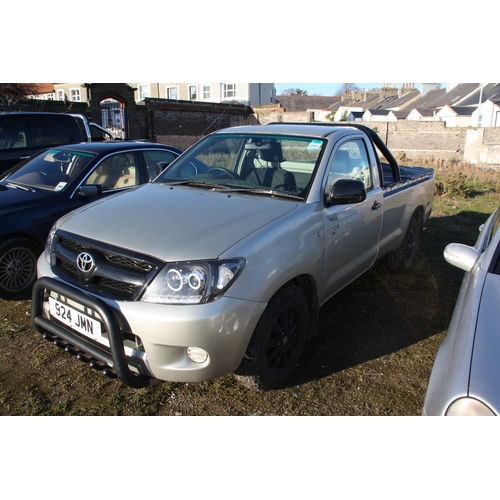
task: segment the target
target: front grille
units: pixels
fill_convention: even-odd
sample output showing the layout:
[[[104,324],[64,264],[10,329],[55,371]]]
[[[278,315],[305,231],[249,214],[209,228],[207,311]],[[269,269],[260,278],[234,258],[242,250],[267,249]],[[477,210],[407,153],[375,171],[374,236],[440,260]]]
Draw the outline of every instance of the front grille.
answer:
[[[163,264],[160,260],[123,249],[61,231],[56,236],[54,242],[54,249],[56,260],[53,270],[60,277],[80,287],[109,298],[125,300],[137,300],[145,288],[149,284]],[[77,268],[77,257],[82,252],[88,252],[92,257],[95,264],[91,271],[84,273]]]
[[[151,264],[141,261],[125,257],[121,255],[113,254],[109,252],[103,252],[107,259],[117,265],[137,270],[143,272],[147,273],[151,271],[153,267]]]

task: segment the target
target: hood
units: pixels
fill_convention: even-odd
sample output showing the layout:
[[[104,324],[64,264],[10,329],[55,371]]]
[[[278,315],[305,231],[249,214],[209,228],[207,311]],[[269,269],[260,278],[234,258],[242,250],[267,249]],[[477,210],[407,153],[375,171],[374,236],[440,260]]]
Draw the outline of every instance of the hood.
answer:
[[[49,203],[53,203],[56,198],[65,196],[65,194],[61,192],[57,192],[37,188],[33,191],[26,190],[2,184],[0,186],[0,216],[6,216],[12,213],[19,214],[20,211],[27,210],[32,210]]]
[[[166,261],[180,261],[216,258],[237,242],[265,225],[291,211],[297,206],[296,202],[237,193],[217,192],[185,186],[171,186],[153,183],[97,202],[75,211],[61,219],[63,230],[86,237],[153,256]]]

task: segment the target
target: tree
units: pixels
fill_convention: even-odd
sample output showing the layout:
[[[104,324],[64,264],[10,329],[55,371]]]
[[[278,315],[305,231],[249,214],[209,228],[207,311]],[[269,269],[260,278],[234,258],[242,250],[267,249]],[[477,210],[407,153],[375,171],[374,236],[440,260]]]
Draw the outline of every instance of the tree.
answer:
[[[342,85],[341,83],[337,89],[337,93],[338,95],[342,95],[347,93],[359,91],[357,84],[353,83],[343,83]]]
[[[0,108],[8,109],[20,99],[24,98],[37,92],[38,85],[34,83],[0,83]]]
[[[288,88],[290,89],[285,89],[282,94],[282,95],[289,96],[307,96],[309,91],[301,89],[297,88]]]

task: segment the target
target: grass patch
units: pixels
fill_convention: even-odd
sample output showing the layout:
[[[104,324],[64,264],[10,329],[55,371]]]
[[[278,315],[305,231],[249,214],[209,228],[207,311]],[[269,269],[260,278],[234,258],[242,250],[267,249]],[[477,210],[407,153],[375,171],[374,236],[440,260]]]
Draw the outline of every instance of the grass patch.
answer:
[[[137,390],[125,386],[116,380],[109,379],[45,341],[33,330],[30,320],[30,301],[14,302],[0,301],[0,415],[163,415],[167,416],[236,415],[420,415],[429,377],[438,347],[445,336],[464,273],[446,262],[443,257],[444,246],[452,242],[473,245],[477,238],[479,227],[500,203],[500,172],[451,162],[424,162],[436,170],[436,187],[433,210],[423,235],[421,249],[410,271],[403,275],[393,274],[381,260],[373,268],[337,294],[320,309],[319,333],[307,343],[304,355],[286,387],[265,393],[256,393],[243,388],[229,375],[211,381],[189,384],[168,382]],[[408,160],[409,165],[425,164]]]

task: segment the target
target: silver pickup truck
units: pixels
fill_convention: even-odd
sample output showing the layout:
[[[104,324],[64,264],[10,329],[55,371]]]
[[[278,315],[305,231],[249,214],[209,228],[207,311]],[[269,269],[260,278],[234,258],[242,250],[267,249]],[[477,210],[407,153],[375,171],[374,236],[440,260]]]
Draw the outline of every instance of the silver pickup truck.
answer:
[[[433,169],[399,166],[378,135],[365,126],[317,124],[273,124],[222,129],[200,140],[166,168],[153,182],[92,204],[64,216],[53,227],[38,263],[38,278],[33,291],[32,318],[35,329],[46,338],[110,376],[117,376],[130,387],[143,387],[159,380],[183,382],[202,381],[233,373],[243,385],[260,391],[282,386],[296,366],[307,339],[318,330],[319,306],[382,258],[399,273],[411,266],[424,225],[431,212],[434,189]]]

